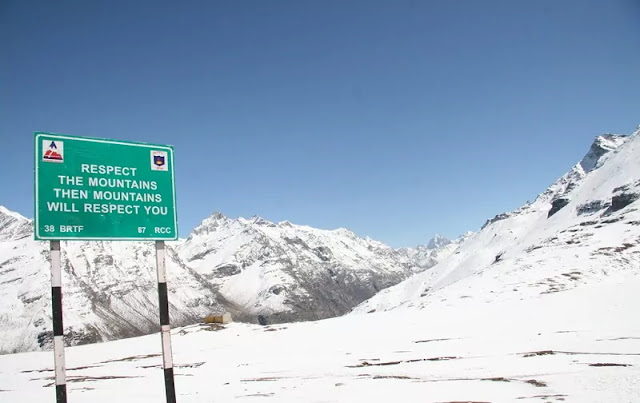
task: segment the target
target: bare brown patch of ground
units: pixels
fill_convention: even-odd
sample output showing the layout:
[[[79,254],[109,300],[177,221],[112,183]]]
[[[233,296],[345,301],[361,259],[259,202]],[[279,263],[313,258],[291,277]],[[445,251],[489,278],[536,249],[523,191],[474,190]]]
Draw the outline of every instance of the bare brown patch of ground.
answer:
[[[524,381],[529,384],[533,385],[537,387],[547,387],[547,384],[544,382],[533,379],[529,380]]]

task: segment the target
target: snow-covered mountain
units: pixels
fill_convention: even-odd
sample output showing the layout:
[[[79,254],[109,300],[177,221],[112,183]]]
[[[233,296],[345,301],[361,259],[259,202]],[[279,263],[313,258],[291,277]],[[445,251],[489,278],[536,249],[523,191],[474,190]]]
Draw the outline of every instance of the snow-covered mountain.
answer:
[[[432,237],[432,239],[427,243],[426,247],[430,249],[436,249],[441,248],[448,245],[452,243],[452,241],[447,238],[440,235],[441,234],[437,234]]]
[[[176,248],[182,260],[219,289],[220,293],[240,310],[269,323],[299,320],[319,319],[342,315],[380,290],[398,283],[411,275],[433,266],[438,251],[446,252],[441,248],[433,249],[397,250],[377,241],[358,237],[347,229],[325,230],[291,224],[287,222],[273,223],[259,217],[230,219],[217,212],[202,222],[185,241]],[[420,258],[427,253],[431,253],[430,260]]]
[[[155,266],[155,252],[152,243],[112,242],[63,242],[62,247],[63,295],[65,335],[69,344],[81,344],[149,333],[158,330],[157,285]],[[47,347],[52,341],[50,271],[48,242],[37,242],[33,240],[30,220],[5,211],[0,212],[0,222],[7,222],[9,217],[14,219],[7,228],[9,232],[0,232],[0,347],[0,352],[26,351]],[[179,326],[193,323],[209,313],[226,309],[219,305],[225,301],[207,281],[182,263],[169,246],[167,260],[167,266],[171,276],[169,301],[172,322]]]
[[[450,240],[442,236],[437,234],[425,245],[419,245],[414,248],[402,248],[399,250],[405,257],[411,261],[416,262],[417,265],[423,268],[430,268],[451,254],[465,241],[474,233],[471,232],[467,232],[455,240]]]
[[[361,238],[344,229],[330,231],[284,223],[274,224],[262,219],[229,219],[218,213],[208,218],[187,239],[167,245],[167,261],[171,323],[175,326],[197,323],[208,314],[230,311],[236,320],[269,323],[326,318],[343,314],[379,291],[435,264],[435,260],[420,261],[405,250],[397,251],[379,242]],[[157,287],[154,247],[151,242],[65,242],[62,247],[64,319],[66,337],[69,344],[82,344],[150,333],[158,329]],[[25,351],[47,347],[52,341],[49,252],[47,243],[32,240],[32,224],[29,219],[0,206],[0,348],[0,352]],[[423,253],[436,253],[428,248]]]
[[[597,137],[587,155],[566,174],[556,181],[535,200],[514,211],[500,214],[487,222],[480,231],[470,236],[459,248],[428,271],[421,273],[398,285],[385,290],[356,308],[354,312],[368,312],[393,309],[402,306],[420,307],[446,305],[460,298],[470,299],[480,302],[491,302],[508,299],[518,300],[566,290],[588,283],[599,282],[605,278],[623,273],[634,275],[640,274],[640,206],[637,201],[640,196],[640,130],[630,136],[606,135]]]

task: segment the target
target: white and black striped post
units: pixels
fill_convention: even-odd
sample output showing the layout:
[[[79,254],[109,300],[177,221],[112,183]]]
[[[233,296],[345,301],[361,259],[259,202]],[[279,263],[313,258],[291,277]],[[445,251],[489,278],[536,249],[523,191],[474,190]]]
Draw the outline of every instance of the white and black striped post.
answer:
[[[56,241],[50,241],[51,276],[52,290],[52,308],[54,360],[55,371],[56,403],[67,403],[65,364],[63,330],[62,300],[61,281],[61,257],[60,240]]]
[[[163,362],[166,398],[167,403],[175,403],[176,401],[172,356],[170,324],[168,304],[168,295],[166,277],[165,252],[165,245],[164,241],[156,241],[156,257],[158,282],[159,304],[161,331],[161,336],[163,355]]]

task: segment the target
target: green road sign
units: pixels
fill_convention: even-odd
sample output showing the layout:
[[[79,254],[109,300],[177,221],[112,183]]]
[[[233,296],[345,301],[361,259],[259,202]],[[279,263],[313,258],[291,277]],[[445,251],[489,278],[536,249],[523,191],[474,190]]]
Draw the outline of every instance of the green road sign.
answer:
[[[167,146],[35,132],[35,211],[34,234],[36,240],[174,240],[178,237],[175,191],[173,147]]]

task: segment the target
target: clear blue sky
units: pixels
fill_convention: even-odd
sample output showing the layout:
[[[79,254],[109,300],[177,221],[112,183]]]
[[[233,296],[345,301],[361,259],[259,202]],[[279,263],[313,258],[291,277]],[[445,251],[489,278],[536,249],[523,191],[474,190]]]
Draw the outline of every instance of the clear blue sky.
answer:
[[[170,144],[175,145],[180,233],[184,235],[215,210],[233,217],[254,215],[324,228],[345,227],[397,247],[426,242],[436,231],[450,237],[479,228],[487,218],[532,199],[585,154],[595,135],[605,132],[631,133],[640,122],[640,0],[452,1],[342,0],[286,1],[5,1],[0,2],[0,134],[2,157],[0,204],[30,217],[33,210],[33,130]]]

